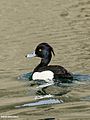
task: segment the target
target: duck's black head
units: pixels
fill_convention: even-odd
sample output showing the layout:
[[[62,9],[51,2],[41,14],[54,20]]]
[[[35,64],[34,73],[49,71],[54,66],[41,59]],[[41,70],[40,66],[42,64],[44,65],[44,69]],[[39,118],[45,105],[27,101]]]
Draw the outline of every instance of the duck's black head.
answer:
[[[52,52],[54,56],[55,54],[53,48],[47,43],[41,43],[36,47],[35,52],[34,50],[31,54],[27,54],[26,57],[30,58],[35,57],[39,57],[44,59],[45,58],[49,58],[50,57],[51,59],[52,55]]]
[[[52,57],[52,52],[54,56],[55,54],[53,48],[47,43],[41,43],[36,47],[35,51],[30,54],[27,54],[26,56],[27,58],[36,57],[40,57],[41,59],[41,64],[40,62],[39,66],[44,66],[48,65],[48,64],[50,61]]]
[[[40,44],[36,47],[35,52],[36,56],[42,58],[48,58],[52,56],[52,52],[54,56],[55,55],[54,52],[53,48],[47,43],[42,43]]]

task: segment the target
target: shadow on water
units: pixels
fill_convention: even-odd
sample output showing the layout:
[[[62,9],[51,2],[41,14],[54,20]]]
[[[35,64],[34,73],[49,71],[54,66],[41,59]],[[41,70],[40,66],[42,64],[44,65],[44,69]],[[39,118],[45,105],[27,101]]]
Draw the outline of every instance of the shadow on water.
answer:
[[[55,90],[55,94],[56,92],[59,94],[57,95],[61,96],[68,93],[70,90],[67,89],[75,85],[79,82],[82,84],[84,82],[88,83],[86,82],[88,81],[89,83],[90,79],[90,75],[75,74],[73,74],[73,82],[71,83],[66,83],[62,84],[64,83],[60,84],[62,83],[57,83],[53,86],[51,86],[51,91],[53,92],[50,93],[48,91],[48,94],[51,94],[53,93],[53,95]],[[49,98],[40,99],[36,100],[33,102],[32,102],[18,106],[14,107],[16,108],[29,107],[30,107],[42,105],[48,105],[55,104],[59,104],[63,103],[63,100],[58,99],[53,97],[49,97]],[[18,78],[19,80],[32,81],[31,76],[32,76],[32,72],[28,72],[30,73],[25,73],[19,76]],[[80,100],[89,100],[90,102],[90,96],[86,96],[88,97],[84,97]],[[39,84],[37,85],[42,84],[43,84],[43,80],[42,82],[40,81],[36,82]],[[56,91],[61,91],[60,92],[60,95],[58,92]],[[52,90],[54,89],[54,91]]]

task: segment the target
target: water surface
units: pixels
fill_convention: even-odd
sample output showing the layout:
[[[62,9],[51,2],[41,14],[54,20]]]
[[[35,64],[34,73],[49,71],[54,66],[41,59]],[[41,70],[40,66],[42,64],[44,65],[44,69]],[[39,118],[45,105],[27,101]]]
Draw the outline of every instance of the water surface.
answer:
[[[16,115],[20,116],[16,119],[23,120],[32,118],[32,120],[36,120],[48,118],[53,118],[63,120],[90,120],[90,83],[87,76],[90,75],[90,0],[53,0],[55,1],[49,0],[42,1],[40,0],[13,0],[15,1],[9,0],[2,0],[0,3],[0,115]],[[33,58],[32,60],[27,60],[25,57],[26,54],[34,50],[34,48],[41,42],[47,42],[53,46],[56,55],[52,59],[51,64],[55,64],[62,65],[71,72],[76,74],[77,72],[77,77],[83,79],[84,76],[87,80],[76,81],[79,83],[75,83],[70,87],[64,87],[64,90],[68,90],[65,92],[67,93],[56,99],[62,99],[64,102],[64,104],[58,104],[47,106],[29,107],[19,109],[15,109],[14,105],[16,106],[27,103],[33,101],[36,95],[36,86],[31,86],[31,82],[27,80],[26,81],[22,80],[17,80],[17,78],[20,74],[31,72],[39,63],[40,59]],[[48,88],[48,92],[52,90],[52,88]],[[57,89],[63,91],[62,87]],[[54,87],[53,90],[57,90]],[[51,91],[54,92],[56,91]]]

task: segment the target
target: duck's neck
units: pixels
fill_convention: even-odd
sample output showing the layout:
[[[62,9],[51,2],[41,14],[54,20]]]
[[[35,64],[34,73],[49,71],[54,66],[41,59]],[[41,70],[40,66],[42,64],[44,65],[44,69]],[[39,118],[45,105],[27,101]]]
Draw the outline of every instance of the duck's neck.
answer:
[[[34,70],[34,72],[37,72],[39,69],[40,68],[48,65],[51,60],[51,57],[47,58],[42,58],[40,63]]]

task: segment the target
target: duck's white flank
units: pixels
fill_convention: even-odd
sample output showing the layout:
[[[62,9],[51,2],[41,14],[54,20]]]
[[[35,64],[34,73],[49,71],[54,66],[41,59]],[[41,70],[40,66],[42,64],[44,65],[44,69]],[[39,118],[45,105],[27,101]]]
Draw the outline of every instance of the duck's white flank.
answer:
[[[54,73],[52,71],[48,70],[47,71],[37,72],[34,73],[32,77],[33,80],[44,80],[49,83],[52,82],[52,81],[54,77]]]

